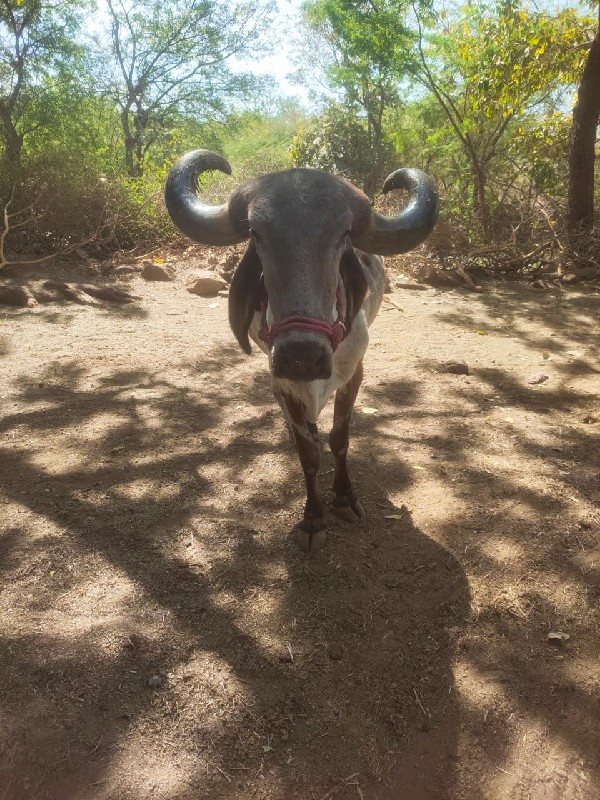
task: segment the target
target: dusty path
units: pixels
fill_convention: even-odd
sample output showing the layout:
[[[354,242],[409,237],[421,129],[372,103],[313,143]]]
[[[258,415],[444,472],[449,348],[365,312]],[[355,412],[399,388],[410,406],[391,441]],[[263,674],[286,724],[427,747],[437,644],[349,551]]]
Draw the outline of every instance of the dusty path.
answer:
[[[360,528],[331,520],[328,546],[310,559],[297,550],[288,534],[302,513],[303,493],[299,467],[270,393],[262,356],[246,357],[236,349],[226,324],[226,301],[194,298],[179,284],[145,284],[137,278],[130,285],[143,299],[133,307],[105,309],[60,305],[0,312],[0,637],[0,800],[260,800],[480,800],[591,800],[600,796],[600,542],[599,293],[495,289],[479,295],[458,291],[394,292],[375,324],[352,433],[352,470],[369,518]],[[436,365],[449,358],[468,361],[471,376],[440,373]],[[549,630],[571,636],[562,646],[547,643]],[[323,482],[331,482],[332,459],[324,453]],[[540,372],[549,376],[542,384],[527,383]]]

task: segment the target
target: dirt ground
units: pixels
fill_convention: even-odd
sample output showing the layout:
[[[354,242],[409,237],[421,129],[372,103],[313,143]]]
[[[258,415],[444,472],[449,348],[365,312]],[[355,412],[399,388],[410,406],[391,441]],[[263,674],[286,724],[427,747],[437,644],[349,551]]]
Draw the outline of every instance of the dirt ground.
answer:
[[[351,470],[368,518],[357,527],[330,518],[328,544],[310,558],[297,549],[290,535],[305,502],[300,468],[272,395],[262,354],[243,356],[228,329],[226,300],[193,297],[182,282],[149,284],[136,275],[118,281],[142,298],[129,306],[56,304],[0,311],[0,800],[505,800],[596,800],[600,795],[600,345],[600,292],[591,288],[536,290],[514,284],[488,287],[482,292],[396,289],[385,302],[374,326],[351,436]],[[332,409],[323,417],[323,487],[332,484],[332,459],[324,445]],[[471,375],[446,374],[438,365],[449,359],[467,361]]]

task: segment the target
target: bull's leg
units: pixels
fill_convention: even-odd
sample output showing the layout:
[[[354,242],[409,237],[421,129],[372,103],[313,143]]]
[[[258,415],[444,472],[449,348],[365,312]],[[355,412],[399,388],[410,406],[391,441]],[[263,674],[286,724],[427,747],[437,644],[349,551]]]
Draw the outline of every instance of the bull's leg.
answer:
[[[358,365],[352,378],[341,388],[336,392],[333,427],[329,439],[329,444],[334,456],[335,466],[333,487],[335,495],[333,506],[333,512],[339,517],[347,521],[355,522],[365,517],[365,513],[353,490],[347,467],[347,456],[349,441],[349,433],[351,417],[353,408],[363,376],[362,360]]]
[[[318,474],[320,458],[320,450],[317,427],[306,419],[304,405],[296,398],[284,393],[275,392],[276,396],[282,407],[294,436],[300,461],[304,474],[307,496],[303,519],[296,532],[296,539],[301,549],[307,552],[314,552],[318,550],[325,544],[326,535],[323,503],[320,494],[318,483]]]

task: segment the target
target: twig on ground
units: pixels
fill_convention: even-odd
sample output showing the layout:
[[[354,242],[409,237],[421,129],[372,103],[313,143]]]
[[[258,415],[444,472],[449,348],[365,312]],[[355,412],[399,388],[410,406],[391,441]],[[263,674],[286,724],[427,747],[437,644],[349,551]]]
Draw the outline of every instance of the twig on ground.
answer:
[[[396,309],[402,313],[403,313],[403,309],[394,301],[388,296],[384,294],[384,300],[387,302]]]
[[[230,784],[232,782],[232,778],[223,770],[217,765],[215,765],[217,770],[227,779]]]
[[[417,690],[413,686],[413,691],[418,705],[426,717],[429,718],[430,716],[429,712],[425,709],[418,694]]]
[[[351,785],[358,786],[358,781],[353,782],[353,779],[357,778],[361,774],[358,772],[356,772],[345,778],[339,779],[338,785],[329,790],[326,794],[321,797],[320,800],[328,800],[333,797],[342,789],[346,787]]]

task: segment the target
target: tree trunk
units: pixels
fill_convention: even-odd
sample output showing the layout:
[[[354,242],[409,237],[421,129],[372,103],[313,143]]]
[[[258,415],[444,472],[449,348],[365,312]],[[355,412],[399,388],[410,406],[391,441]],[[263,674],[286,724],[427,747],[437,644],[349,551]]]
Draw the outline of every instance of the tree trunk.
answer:
[[[128,176],[135,179],[143,176],[144,141],[146,124],[145,119],[148,116],[144,112],[132,111],[130,107],[127,107],[121,111],[121,120],[124,136],[125,159]],[[133,122],[133,130],[132,132],[131,117]]]
[[[4,146],[3,159],[8,166],[17,173],[20,166],[23,143],[23,135],[18,132],[14,124],[11,113],[9,110],[0,106],[0,120],[3,124],[5,141]]]
[[[486,242],[489,232],[489,209],[486,197],[486,176],[485,169],[481,164],[474,156],[472,152],[467,152],[471,161],[473,176],[473,200],[475,213],[480,225],[482,235]]]
[[[141,177],[143,173],[141,164],[142,154],[142,144],[139,138],[139,131],[136,129],[132,135],[127,116],[122,114],[122,122],[124,133],[125,162],[128,176],[134,179]]]
[[[573,112],[573,120],[570,139],[568,210],[567,218],[569,233],[572,240],[592,227],[594,212],[594,180],[596,136],[600,115],[600,19],[599,28],[589,52],[578,91],[577,102]]]

